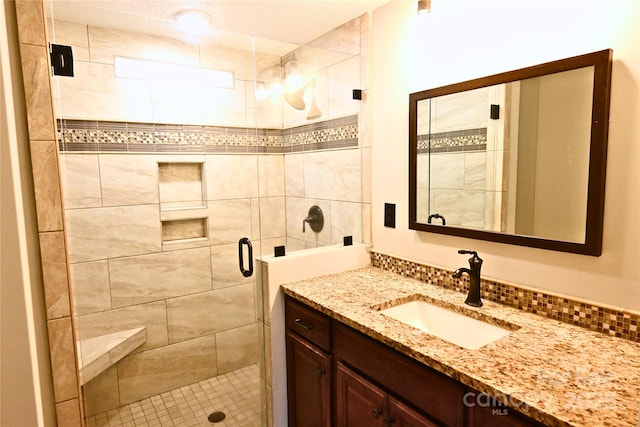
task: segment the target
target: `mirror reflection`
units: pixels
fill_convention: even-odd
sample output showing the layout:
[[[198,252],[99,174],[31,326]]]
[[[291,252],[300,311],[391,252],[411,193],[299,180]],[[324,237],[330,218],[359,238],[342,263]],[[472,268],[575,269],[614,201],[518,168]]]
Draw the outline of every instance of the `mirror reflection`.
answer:
[[[602,229],[595,215],[602,210],[605,154],[610,60],[610,51],[604,51],[417,93],[410,94],[410,228],[420,230],[542,247],[555,246],[545,241],[567,243],[563,250],[585,253],[585,246],[593,245],[593,230]]]
[[[446,95],[418,101],[417,218],[419,222],[457,226],[577,242],[584,242],[585,230],[593,73],[593,66],[579,69]]]

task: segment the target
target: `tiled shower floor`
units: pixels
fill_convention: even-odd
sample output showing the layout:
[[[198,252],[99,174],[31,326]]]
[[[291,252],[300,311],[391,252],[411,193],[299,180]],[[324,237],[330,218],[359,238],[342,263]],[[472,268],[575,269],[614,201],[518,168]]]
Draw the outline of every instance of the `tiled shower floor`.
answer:
[[[194,427],[236,427],[241,426],[258,427],[262,425],[260,385],[260,373],[258,365],[254,365],[154,396],[104,413],[89,417],[86,422],[87,427]],[[222,421],[215,423],[208,422],[208,415],[215,411],[223,411],[227,417]]]

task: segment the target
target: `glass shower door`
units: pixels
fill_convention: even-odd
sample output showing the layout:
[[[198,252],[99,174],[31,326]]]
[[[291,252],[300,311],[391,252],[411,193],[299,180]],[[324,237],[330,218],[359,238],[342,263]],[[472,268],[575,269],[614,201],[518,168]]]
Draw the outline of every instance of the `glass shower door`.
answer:
[[[213,422],[252,426],[265,425],[264,381],[261,377],[264,356],[261,285],[250,272],[249,241],[258,253],[261,246],[261,193],[258,177],[268,173],[270,160],[259,158],[254,95],[255,52],[250,38],[233,47],[184,40],[166,35],[97,25],[78,17],[118,13],[128,20],[135,18],[125,10],[89,10],[99,3],[66,1],[47,4],[49,37],[53,43],[72,46],[74,77],[53,76],[54,107],[57,117],[67,242],[73,298],[72,302],[85,421],[86,425],[110,425],[129,422],[153,425],[208,425]],[[127,28],[146,28],[145,22]]]

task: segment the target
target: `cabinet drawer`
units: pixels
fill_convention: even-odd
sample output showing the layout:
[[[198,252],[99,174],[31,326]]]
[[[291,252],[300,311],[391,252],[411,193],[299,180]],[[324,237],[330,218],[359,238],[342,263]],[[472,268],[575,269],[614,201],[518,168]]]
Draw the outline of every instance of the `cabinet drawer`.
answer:
[[[336,322],[333,334],[334,353],[335,359],[349,365],[386,389],[427,413],[443,425],[454,427],[463,425],[464,419],[463,397],[465,389],[462,384],[421,364],[382,344],[354,330]]]
[[[321,313],[299,303],[292,299],[287,297],[285,301],[285,325],[287,329],[296,333],[326,351],[330,351],[330,318]]]

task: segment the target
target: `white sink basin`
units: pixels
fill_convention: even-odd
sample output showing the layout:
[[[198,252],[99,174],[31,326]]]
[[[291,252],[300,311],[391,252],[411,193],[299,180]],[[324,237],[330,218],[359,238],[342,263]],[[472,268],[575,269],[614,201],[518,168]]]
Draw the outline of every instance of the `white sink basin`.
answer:
[[[474,350],[508,335],[513,331],[491,324],[487,323],[424,301],[416,300],[379,311],[382,315],[388,316],[452,343],[467,349]]]

